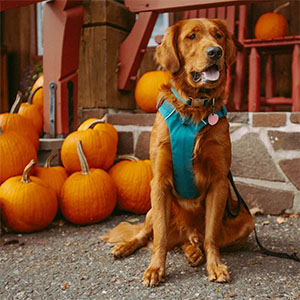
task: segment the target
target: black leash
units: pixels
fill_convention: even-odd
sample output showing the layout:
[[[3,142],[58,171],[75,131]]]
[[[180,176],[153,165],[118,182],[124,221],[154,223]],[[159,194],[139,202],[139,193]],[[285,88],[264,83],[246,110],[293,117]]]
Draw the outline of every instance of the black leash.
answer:
[[[233,179],[231,171],[229,171],[228,176],[228,177],[238,200],[237,212],[233,214],[230,210],[228,200],[227,201],[226,206],[226,210],[230,216],[230,217],[234,218],[238,216],[240,211],[241,205],[242,204],[250,215],[251,215],[251,213],[246,203],[239,193]],[[258,238],[257,232],[255,226],[254,228],[255,238],[261,252],[267,255],[282,258],[291,259],[300,262],[300,258],[298,257],[296,253],[290,254],[278,252],[276,252],[266,249],[261,243]]]

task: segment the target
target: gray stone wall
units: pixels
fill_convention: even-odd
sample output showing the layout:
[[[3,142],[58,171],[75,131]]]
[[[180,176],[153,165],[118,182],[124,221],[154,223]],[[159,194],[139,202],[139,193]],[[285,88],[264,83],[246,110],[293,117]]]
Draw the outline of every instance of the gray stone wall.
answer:
[[[232,147],[232,172],[240,192],[250,206],[258,209],[261,213],[277,215],[284,212],[291,213],[300,213],[300,113],[246,113],[229,113],[228,117],[230,124]],[[123,154],[133,154],[142,159],[149,159],[149,141],[155,114],[133,113],[118,113],[110,110],[109,121],[114,124],[119,133],[119,146],[118,153]]]

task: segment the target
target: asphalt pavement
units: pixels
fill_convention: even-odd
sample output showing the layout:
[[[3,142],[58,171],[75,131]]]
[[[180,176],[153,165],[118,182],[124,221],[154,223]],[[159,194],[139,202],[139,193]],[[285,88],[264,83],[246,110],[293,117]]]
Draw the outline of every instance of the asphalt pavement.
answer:
[[[0,300],[7,300],[59,300],[130,299],[154,299],[158,300],[167,299],[233,299],[237,300],[264,299],[300,299],[300,263],[292,260],[270,257],[260,253],[253,233],[249,238],[248,242],[242,250],[232,253],[223,253],[222,258],[229,268],[232,282],[223,284],[208,282],[205,264],[194,268],[186,263],[184,255],[180,249],[175,249],[169,252],[167,258],[165,282],[157,287],[150,288],[142,286],[141,278],[150,261],[151,253],[150,249],[141,249],[128,258],[115,261],[110,254],[111,246],[103,241],[100,237],[120,222],[126,220],[133,223],[143,221],[144,215],[117,214],[110,217],[106,220],[98,224],[87,226],[77,226],[70,224],[64,220],[57,219],[47,228],[40,232],[27,234],[5,233],[0,237]],[[270,249],[289,253],[296,252],[300,255],[300,218],[298,214],[290,217],[264,216],[255,216],[256,226],[261,242]]]

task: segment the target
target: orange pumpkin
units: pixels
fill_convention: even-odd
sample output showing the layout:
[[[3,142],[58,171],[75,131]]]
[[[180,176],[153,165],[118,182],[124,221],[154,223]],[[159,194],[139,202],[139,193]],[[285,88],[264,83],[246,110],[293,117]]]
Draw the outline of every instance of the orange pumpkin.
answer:
[[[288,5],[290,3],[286,3],[276,8],[273,12],[269,12],[264,14],[260,16],[255,26],[254,34],[257,39],[271,39],[276,38],[283,37],[287,34],[288,26],[288,25],[287,21],[284,16],[278,13],[279,10]]]
[[[89,128],[93,128],[100,131],[101,132],[106,132],[110,135],[110,139],[112,138],[117,145],[118,141],[118,133],[114,126],[112,124],[108,123],[108,119],[107,115],[104,115],[104,117],[100,119],[94,118],[92,118],[88,119],[81,124],[78,129],[78,131],[85,130]]]
[[[51,223],[57,212],[58,202],[54,191],[47,186],[41,179],[29,175],[35,163],[33,159],[25,168],[22,176],[11,177],[2,184],[0,188],[0,200],[2,211],[2,217],[4,222],[7,226],[15,231],[22,232],[30,232],[40,230],[44,228]]]
[[[62,187],[65,181],[68,177],[68,173],[67,173],[66,169],[61,166],[51,166],[51,161],[57,156],[56,152],[48,157],[43,167],[35,167],[33,174],[37,177],[41,179],[46,183],[55,191],[58,198],[60,198],[61,194]]]
[[[92,123],[87,127],[81,128],[67,136],[63,143],[61,150],[61,159],[64,166],[70,173],[81,170],[80,162],[77,153],[77,142],[81,140],[88,163],[91,168],[100,168],[106,170],[112,165],[115,159],[117,148],[117,133],[112,125],[107,123],[94,125],[96,123]],[[95,121],[102,123],[102,120]]]
[[[152,179],[153,175],[150,160],[138,160],[137,158],[130,156],[121,156],[119,157],[125,159],[115,164],[109,171],[109,173],[114,181],[117,188],[117,193],[118,207],[123,210],[136,213],[145,213],[151,208],[150,191],[150,183]]]
[[[135,93],[135,99],[137,104],[143,111],[151,113],[157,111],[156,105],[158,100],[158,96],[162,86],[164,85],[168,85],[170,80],[171,74],[166,71],[153,71],[145,73],[141,77],[136,84]]]
[[[24,137],[32,142],[36,150],[38,150],[39,146],[39,137],[34,127],[30,121],[28,119],[21,115],[16,113],[21,102],[21,94],[22,93],[18,92],[16,99],[11,109],[10,113],[4,113],[0,114],[0,126],[4,132],[14,131],[24,136]]]
[[[43,130],[43,115],[41,111],[41,107],[38,105],[33,104],[29,102],[24,102],[26,103],[22,103],[19,109],[19,114],[25,117],[31,121],[39,136],[40,136]]]
[[[27,139],[18,133],[14,131],[10,131],[6,132],[0,126],[0,163],[1,161],[0,170],[0,183],[4,182],[4,181],[10,177],[22,174],[24,168],[31,159],[37,160],[37,154],[35,149],[31,141]]]
[[[32,103],[36,105],[41,105],[39,106],[43,107],[43,93],[44,77],[42,73],[35,82],[32,87],[31,91],[34,92],[35,92],[32,99]]]
[[[65,218],[71,222],[77,224],[90,224],[99,222],[109,216],[112,212],[116,204],[116,188],[111,178],[104,170],[98,169],[90,169],[83,151],[81,141],[78,140],[77,147],[81,165],[81,171],[73,173],[65,182],[62,189],[62,197],[60,203],[61,210]]]

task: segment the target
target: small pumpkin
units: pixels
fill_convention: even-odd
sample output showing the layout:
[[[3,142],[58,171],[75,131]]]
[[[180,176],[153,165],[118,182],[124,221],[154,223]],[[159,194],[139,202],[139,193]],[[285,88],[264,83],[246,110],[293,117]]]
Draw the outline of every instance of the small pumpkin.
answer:
[[[34,92],[32,93],[31,93],[27,101],[27,102],[21,104],[18,113],[31,121],[39,136],[40,136],[43,130],[43,109],[40,105],[36,105],[32,103],[32,97],[34,96]]]
[[[98,169],[90,169],[82,147],[81,141],[77,141],[77,150],[81,165],[81,171],[73,173],[65,182],[62,189],[62,197],[60,201],[60,207],[64,217],[72,223],[85,225],[99,222],[109,216],[112,212],[116,204],[116,188],[111,178],[104,170]]]
[[[77,142],[81,140],[89,166],[92,168],[100,168],[106,170],[112,165],[115,159],[117,148],[117,133],[113,126],[107,123],[100,124],[104,122],[102,118],[92,123],[86,128],[75,131],[68,135],[64,141],[61,150],[61,159],[64,166],[70,173],[81,170],[80,163],[77,152]]]
[[[52,153],[47,159],[43,167],[35,167],[33,174],[37,177],[41,179],[46,183],[55,191],[58,198],[60,198],[61,194],[62,187],[65,181],[68,177],[68,174],[65,168],[61,166],[51,166],[51,162],[57,155],[56,153]]]
[[[145,213],[151,208],[150,191],[150,183],[153,177],[152,169],[150,160],[140,160],[135,157],[131,156],[121,156],[118,158],[125,159],[115,164],[109,171],[109,175],[110,174],[117,188],[117,195],[118,207],[123,210],[135,213]]]
[[[22,176],[11,177],[2,184],[0,188],[0,200],[3,220],[6,225],[13,230],[19,232],[28,232],[37,231],[42,229],[49,225],[56,215],[58,204],[57,198],[54,191],[47,186],[41,179],[30,175],[30,173],[35,164],[35,160],[31,160],[29,164],[25,168]]]
[[[163,85],[168,85],[172,74],[166,71],[157,70],[159,71],[151,71],[143,74],[136,84],[135,93],[135,99],[137,104],[143,111],[151,113],[157,111],[156,105],[158,100],[158,96],[161,89]]]
[[[278,13],[278,11],[290,4],[288,2],[278,7],[272,12],[264,13],[266,14],[261,15],[256,23],[254,33],[256,38],[259,39],[271,39],[275,38],[284,37],[287,33],[288,28],[288,24],[286,18],[282,15]]]
[[[20,104],[21,99],[21,95],[22,94],[18,93],[14,104],[11,109],[12,110],[8,113],[4,113],[0,114],[0,127],[1,127],[3,131],[7,132],[14,131],[24,136],[24,137],[32,142],[36,150],[37,151],[39,147],[39,137],[32,123],[28,119],[21,115],[17,113],[16,114],[15,108],[18,107],[18,103]]]
[[[24,168],[31,159],[37,160],[37,155],[36,151],[32,142],[24,137],[18,133],[14,131],[10,131],[6,132],[0,126],[0,160],[1,164],[0,169],[0,183],[4,182],[4,181],[10,177],[22,174]]]
[[[35,82],[32,87],[31,92],[34,92],[32,100],[32,103],[36,105],[41,105],[39,106],[43,107],[43,97],[44,97],[43,93],[44,77],[42,73]]]

